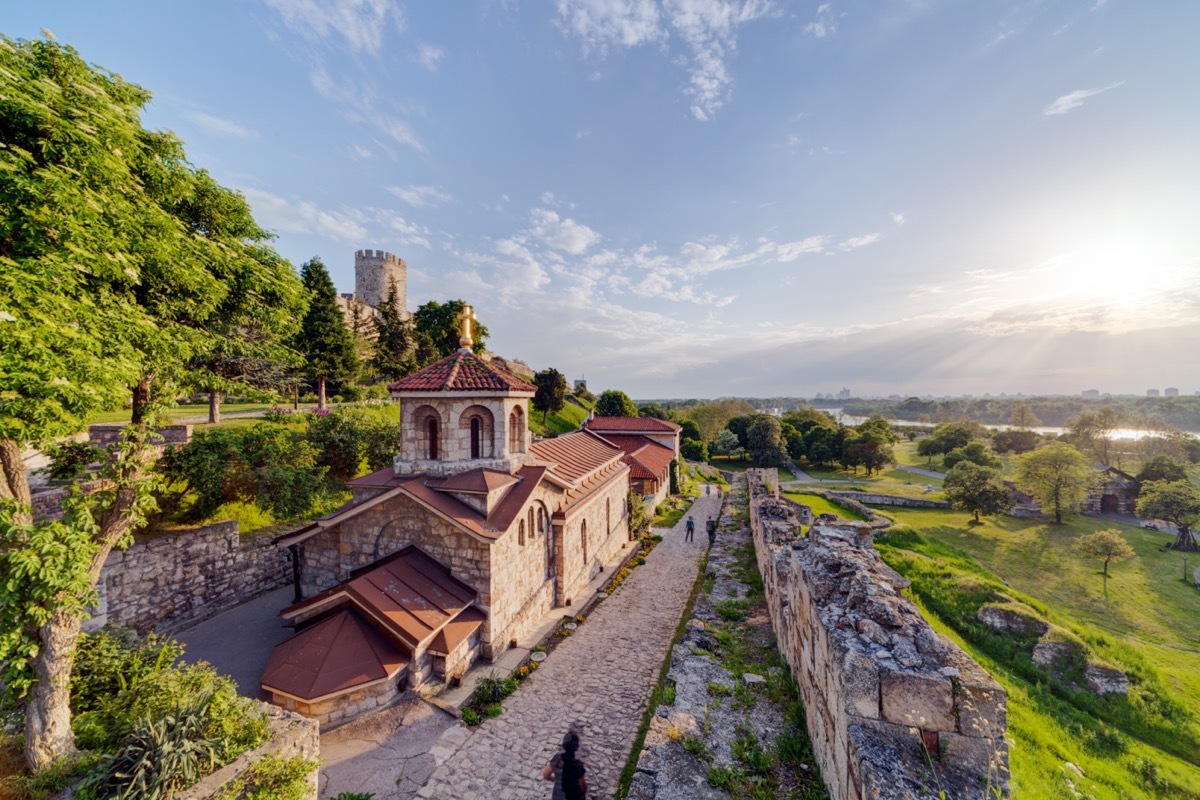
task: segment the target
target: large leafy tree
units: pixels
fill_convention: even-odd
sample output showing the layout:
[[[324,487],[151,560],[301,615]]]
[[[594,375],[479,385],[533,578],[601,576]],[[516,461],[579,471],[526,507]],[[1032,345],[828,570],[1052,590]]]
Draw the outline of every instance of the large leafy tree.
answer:
[[[294,272],[263,244],[267,235],[253,223],[244,200],[186,162],[180,141],[170,133],[146,131],[139,112],[151,97],[147,91],[83,61],[75,51],[52,40],[19,41],[0,39],[0,376],[0,539],[0,652],[5,690],[26,698],[25,755],[31,767],[42,768],[73,750],[68,689],[74,644],[99,571],[112,548],[123,544],[147,509],[153,484],[144,462],[153,410],[153,387],[183,379],[186,365],[215,338],[296,292]],[[34,521],[20,449],[78,431],[94,412],[117,405],[133,385],[133,425],[106,467],[108,482],[104,491],[68,500],[65,518],[57,522]]]
[[[460,347],[460,327],[459,318],[466,304],[462,299],[456,299],[441,303],[430,301],[422,304],[412,316],[418,338],[427,341],[426,348],[432,347],[432,352],[426,350],[425,354],[433,360],[451,355]],[[490,333],[485,325],[477,321],[472,321],[473,352],[482,353],[486,349],[485,345]],[[423,366],[429,361],[424,361],[418,366]]]
[[[747,430],[747,449],[752,460],[757,466],[772,467],[782,464],[786,457],[782,438],[781,425],[778,419],[768,414],[754,415],[752,421]]]
[[[627,394],[620,390],[610,389],[601,393],[595,405],[595,412],[598,416],[621,417],[638,417],[637,406]]]
[[[1018,488],[1032,496],[1043,509],[1053,508],[1056,524],[1061,524],[1063,511],[1079,504],[1098,481],[1099,475],[1086,456],[1074,447],[1064,442],[1053,442],[1034,451],[1015,457],[1015,482]]]
[[[353,377],[358,366],[357,353],[353,340],[346,326],[343,314],[337,302],[337,294],[328,272],[320,258],[314,257],[302,266],[301,278],[308,295],[308,308],[302,320],[296,340],[296,348],[305,355],[307,373],[318,381],[318,409],[326,409],[326,381],[341,381]]]
[[[532,408],[543,412],[543,424],[545,424],[548,414],[559,411],[565,406],[565,399],[568,387],[565,376],[554,368],[548,368],[537,373],[534,377],[533,382],[537,390],[531,402]]]
[[[1148,482],[1142,485],[1136,508],[1137,515],[1143,518],[1161,519],[1168,520],[1177,526],[1177,538],[1172,547],[1181,550],[1194,550],[1198,548],[1191,527],[1200,523],[1200,489],[1185,480],[1172,481],[1161,480]]]
[[[1109,529],[1094,532],[1077,538],[1074,544],[1076,550],[1087,557],[1097,558],[1103,561],[1103,575],[1106,587],[1108,574],[1107,570],[1111,561],[1118,560],[1134,555],[1134,551],[1122,535],[1115,529]]]
[[[961,461],[953,466],[946,474],[943,485],[946,499],[956,508],[972,513],[977,524],[981,515],[996,515],[1006,512],[1012,508],[1015,502],[1011,492],[1001,481],[997,471],[970,461]]]

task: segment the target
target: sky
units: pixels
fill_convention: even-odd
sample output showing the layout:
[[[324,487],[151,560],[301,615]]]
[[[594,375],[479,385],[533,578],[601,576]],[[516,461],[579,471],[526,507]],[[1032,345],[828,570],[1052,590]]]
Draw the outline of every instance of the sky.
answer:
[[[190,161],[242,193],[294,266],[319,255],[341,292],[352,292],[355,249],[386,249],[408,262],[408,305],[463,298],[491,331],[490,350],[639,398],[814,396],[848,387],[854,395],[1113,392],[1142,394],[1151,387],[1200,393],[1200,60],[1200,4],[1188,0],[1045,2],[882,0],[783,2],[768,0],[580,0],[403,4],[394,0],[207,0],[203,3],[39,0],[0,7],[0,33],[22,40],[49,31],[88,60],[154,92],[143,123],[183,138]]]

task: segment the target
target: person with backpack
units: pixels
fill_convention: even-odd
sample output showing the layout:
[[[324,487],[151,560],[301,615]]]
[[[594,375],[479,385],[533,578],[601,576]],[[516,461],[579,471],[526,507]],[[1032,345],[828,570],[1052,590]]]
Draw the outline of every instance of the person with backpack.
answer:
[[[692,517],[689,516],[685,525],[685,542],[693,541],[693,537],[695,528],[695,523]]]
[[[543,779],[556,781],[551,800],[585,800],[587,791],[586,768],[578,757],[578,752],[580,741],[578,733],[571,729],[563,740],[562,749],[544,768]]]

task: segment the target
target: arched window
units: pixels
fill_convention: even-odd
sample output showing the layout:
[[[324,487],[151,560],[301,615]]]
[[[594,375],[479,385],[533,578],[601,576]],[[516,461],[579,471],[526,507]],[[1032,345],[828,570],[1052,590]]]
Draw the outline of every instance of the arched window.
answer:
[[[611,499],[606,499],[606,535],[611,535],[612,530],[611,523]]]
[[[510,453],[520,453],[525,451],[525,426],[524,413],[520,407],[515,407],[510,415],[509,422],[509,441],[508,448]]]
[[[477,417],[473,417],[470,421],[470,439],[471,459],[477,459],[481,457],[481,420]]]
[[[433,417],[429,417],[426,423],[427,427],[428,447],[428,460],[437,460],[439,456],[438,440],[439,438],[439,427],[438,420]]]
[[[581,545],[583,561],[586,566],[588,560],[587,522],[584,519],[581,523]]]
[[[518,543],[521,547],[525,545],[526,535],[526,528],[525,521],[522,519],[519,524],[519,528]]]
[[[486,407],[481,405],[473,405],[462,410],[458,420],[459,435],[463,443],[468,445],[468,450],[461,455],[467,456],[471,459],[490,458],[494,456],[493,434],[494,428],[492,412]]]
[[[528,525],[531,536],[535,536],[540,533],[539,529],[535,525],[535,516],[533,506],[528,511]]]
[[[547,533],[546,515],[544,509],[539,505],[537,509],[537,526],[540,533]]]

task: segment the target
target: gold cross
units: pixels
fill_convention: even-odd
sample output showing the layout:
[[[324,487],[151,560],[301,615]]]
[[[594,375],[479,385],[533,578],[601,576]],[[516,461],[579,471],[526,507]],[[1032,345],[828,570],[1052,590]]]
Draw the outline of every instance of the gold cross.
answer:
[[[469,304],[464,306],[459,316],[461,334],[459,342],[461,347],[467,349],[471,349],[473,345],[472,328],[472,323],[477,321],[472,308]]]

